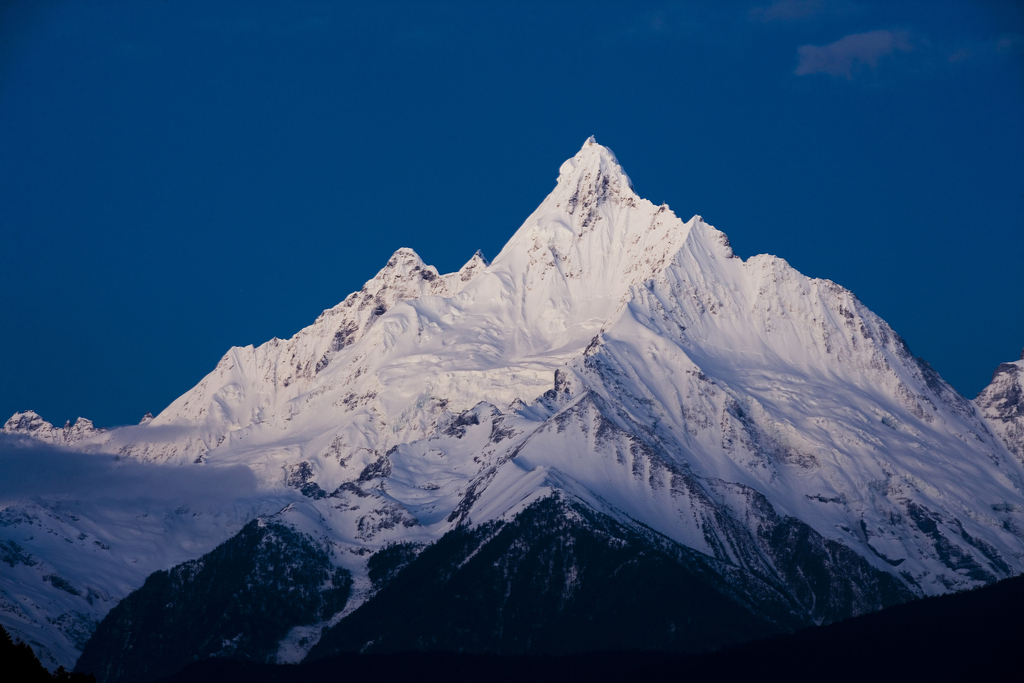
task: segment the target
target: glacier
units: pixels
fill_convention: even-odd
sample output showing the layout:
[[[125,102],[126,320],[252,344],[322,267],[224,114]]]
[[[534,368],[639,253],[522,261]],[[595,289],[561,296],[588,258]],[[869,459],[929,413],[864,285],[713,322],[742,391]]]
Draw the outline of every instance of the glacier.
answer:
[[[1021,405],[1022,361],[1004,366],[974,403],[961,396],[851,292],[828,280],[807,278],[776,256],[736,257],[725,234],[695,216],[687,221],[639,196],[611,150],[592,139],[560,167],[555,187],[490,263],[478,251],[458,272],[441,274],[410,249],[399,249],[375,277],[291,338],[231,349],[193,389],[138,425],[99,431],[86,419],[58,430],[31,411],[14,415],[2,429],[4,469],[43,453],[60,455],[112,481],[149,481],[160,497],[5,486],[0,504],[0,624],[32,645],[46,665],[72,667],[98,622],[150,574],[203,556],[258,518],[286,525],[314,540],[353,580],[345,609],[316,624],[295,624],[274,655],[278,662],[298,661],[379,591],[367,568],[371,556],[397,543],[426,548],[451,531],[509,522],[551,498],[565,502],[564,515],[583,520],[592,510],[633,533],[656,534],[698,554],[713,571],[739,573],[793,613],[793,624],[830,622],[912,597],[967,589],[1021,573],[1024,566],[1024,409]],[[199,478],[243,470],[252,480],[244,490],[189,496]],[[810,577],[808,557],[830,577],[824,584]]]

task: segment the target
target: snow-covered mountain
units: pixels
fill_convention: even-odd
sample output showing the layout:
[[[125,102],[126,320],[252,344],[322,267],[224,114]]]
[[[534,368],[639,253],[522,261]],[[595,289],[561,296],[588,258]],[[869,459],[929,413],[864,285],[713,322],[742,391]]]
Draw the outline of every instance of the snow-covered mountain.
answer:
[[[21,413],[17,413],[6,422],[3,428],[3,433],[27,436],[47,444],[67,446],[102,433],[106,430],[96,428],[90,419],[79,417],[73,425],[69,420],[62,428],[58,429],[33,411],[29,410]]]
[[[1020,461],[1024,463],[1024,351],[1022,351],[1021,358],[1015,362],[1002,364],[997,367],[990,383],[976,398],[974,402],[995,432],[1002,440],[1011,452],[1015,454]]]
[[[2,429],[9,439],[37,439],[110,464],[113,478],[128,463],[159,478],[176,468],[209,473],[241,467],[255,475],[259,495],[205,500],[202,511],[158,510],[164,529],[117,506],[105,508],[87,497],[6,496],[0,529],[7,565],[0,565],[0,620],[12,633],[43,647],[53,663],[71,664],[97,622],[150,573],[208,553],[252,517],[296,530],[352,576],[352,592],[344,609],[324,621],[296,622],[277,647],[280,662],[351,647],[392,648],[415,646],[417,634],[393,635],[393,601],[428,599],[375,578],[372,561],[405,549],[393,571],[432,577],[448,586],[459,572],[432,573],[428,560],[466,568],[486,547],[499,566],[516,567],[527,544],[510,542],[511,533],[569,548],[566,538],[602,538],[608,547],[644,547],[686,576],[700,576],[759,633],[844,618],[909,598],[978,586],[1024,571],[1024,460],[1020,362],[1004,365],[974,404],[961,396],[851,293],[831,281],[806,278],[776,256],[735,257],[725,235],[695,216],[687,222],[639,197],[611,151],[591,139],[560,168],[556,187],[489,265],[479,252],[457,273],[442,275],[402,248],[372,280],[290,339],[230,350],[209,375],[157,416],[130,427],[98,431],[84,420],[58,431],[33,413],[17,414]],[[556,600],[568,604],[590,590],[583,560],[569,552]],[[117,680],[116,649],[94,640],[89,660]],[[102,632],[135,638],[115,609]],[[104,575],[122,576],[118,586],[104,584],[104,600],[88,600]],[[99,552],[78,535],[100,533],[112,552]],[[489,627],[514,632],[503,607]],[[162,544],[174,547],[155,556],[135,549]],[[174,526],[203,540],[185,543]],[[124,571],[125,556],[135,556],[137,569]],[[553,527],[537,510],[563,521]],[[426,616],[421,628],[441,633]]]

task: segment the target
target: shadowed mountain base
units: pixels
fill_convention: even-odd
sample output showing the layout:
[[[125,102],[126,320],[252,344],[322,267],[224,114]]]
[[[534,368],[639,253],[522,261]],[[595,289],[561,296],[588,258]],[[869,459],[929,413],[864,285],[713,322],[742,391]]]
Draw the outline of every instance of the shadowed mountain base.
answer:
[[[776,674],[791,680],[861,680],[880,677],[890,680],[993,680],[1019,668],[1019,648],[1024,631],[1020,615],[1024,609],[1024,577],[1017,577],[974,591],[919,600],[823,627],[812,627],[791,635],[778,636],[703,655],[682,656],[658,652],[610,652],[562,656],[511,656],[459,654],[447,652],[408,652],[386,655],[343,654],[292,666],[262,665],[214,659],[195,663],[162,683],[239,683],[243,682],[296,683],[303,681],[399,680],[490,681],[610,681],[633,680],[662,681],[755,675],[763,680]]]

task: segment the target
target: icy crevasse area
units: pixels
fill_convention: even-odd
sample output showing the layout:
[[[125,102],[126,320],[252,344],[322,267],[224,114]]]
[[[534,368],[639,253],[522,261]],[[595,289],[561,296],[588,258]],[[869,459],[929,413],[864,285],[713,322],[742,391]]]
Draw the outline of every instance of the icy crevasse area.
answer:
[[[2,430],[11,437],[41,440],[80,454],[148,467],[157,483],[169,467],[206,473],[242,467],[254,476],[256,493],[204,499],[201,514],[178,514],[164,503],[92,500],[86,495],[61,494],[56,522],[56,497],[6,491],[0,533],[13,561],[0,566],[0,623],[46,651],[51,664],[72,665],[90,626],[152,571],[205,553],[254,515],[272,515],[319,539],[354,577],[356,589],[345,614],[373,594],[365,575],[367,555],[393,540],[428,544],[455,526],[508,518],[556,490],[627,523],[641,523],[702,553],[789,584],[767,528],[793,517],[924,595],[967,588],[1021,572],[1024,558],[1024,457],[1017,451],[1020,417],[1004,418],[1006,400],[966,401],[906,347],[898,335],[848,291],[830,281],[806,278],[775,256],[735,257],[725,235],[696,216],[687,221],[639,197],[611,151],[591,139],[559,169],[557,185],[489,265],[479,252],[457,273],[440,274],[409,249],[399,249],[375,278],[290,339],[229,350],[213,371],[151,421],[101,432],[82,421],[58,431],[33,413],[16,414]],[[298,625],[282,645],[280,659],[295,662],[314,641],[312,625]],[[101,535],[110,552],[98,552],[75,534]],[[151,555],[140,549],[158,545],[168,549]]]

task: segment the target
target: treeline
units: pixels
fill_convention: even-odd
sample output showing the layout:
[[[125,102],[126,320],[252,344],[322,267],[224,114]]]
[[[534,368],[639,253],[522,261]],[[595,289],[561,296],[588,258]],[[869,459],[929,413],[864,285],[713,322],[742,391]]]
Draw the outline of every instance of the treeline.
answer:
[[[909,681],[1016,680],[1020,674],[1020,649],[1024,636],[1024,575],[971,591],[918,600],[844,621],[698,655],[682,655],[663,652],[605,652],[557,656],[508,656],[443,652],[401,652],[375,655],[347,653],[294,665],[276,665],[215,659],[195,662],[160,683],[288,683],[408,680],[471,683],[573,682],[672,681],[728,679],[819,681],[905,680]]]
[[[15,643],[6,629],[0,626],[0,676],[6,681],[22,683],[48,683],[54,681],[82,683],[95,683],[95,676],[74,672],[67,672],[62,665],[52,674],[40,663],[30,646],[22,642]]]
[[[750,677],[759,680],[780,677],[796,680],[860,681],[880,678],[890,680],[1017,680],[1020,669],[1020,645],[1024,639],[1024,575],[972,591],[919,600],[827,626],[808,628],[793,634],[760,640],[705,654],[688,656],[663,652],[608,652],[555,656],[503,656],[492,654],[459,654],[452,652],[400,652],[376,655],[345,653],[296,665],[275,665],[216,658],[193,662],[162,683],[288,683],[408,680],[424,681],[510,683],[555,681],[559,683],[643,680],[648,682]],[[94,676],[60,670],[52,675],[42,667],[29,646],[14,642],[0,626],[0,681],[95,681]]]

